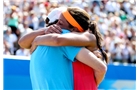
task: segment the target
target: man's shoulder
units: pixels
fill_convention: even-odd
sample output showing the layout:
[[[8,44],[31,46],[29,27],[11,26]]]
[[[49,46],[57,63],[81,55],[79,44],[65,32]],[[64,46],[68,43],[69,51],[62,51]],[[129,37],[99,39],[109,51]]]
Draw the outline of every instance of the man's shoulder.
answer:
[[[66,29],[62,29],[62,34],[67,33],[71,32],[70,31]]]

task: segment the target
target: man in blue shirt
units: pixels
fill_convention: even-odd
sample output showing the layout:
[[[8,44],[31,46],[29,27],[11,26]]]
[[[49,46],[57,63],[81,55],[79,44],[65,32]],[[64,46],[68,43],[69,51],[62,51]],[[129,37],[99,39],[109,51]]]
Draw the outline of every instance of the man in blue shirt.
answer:
[[[49,46],[45,46],[41,45],[43,46],[38,46],[34,52],[32,53],[30,63],[30,72],[32,83],[33,89],[46,90],[64,90],[62,89],[69,90],[73,90],[73,78],[72,63],[74,60],[76,56],[81,49],[81,47],[68,46],[60,47]],[[66,33],[70,31],[62,29],[63,33]]]

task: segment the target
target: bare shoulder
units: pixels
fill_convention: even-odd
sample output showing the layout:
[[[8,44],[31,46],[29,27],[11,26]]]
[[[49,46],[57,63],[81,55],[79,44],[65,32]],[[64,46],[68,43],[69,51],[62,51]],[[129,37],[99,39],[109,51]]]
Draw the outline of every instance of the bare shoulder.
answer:
[[[88,39],[92,42],[96,42],[96,38],[94,34],[87,32],[85,32],[84,35],[88,38],[90,38]]]
[[[91,33],[87,32],[85,32],[84,35],[88,38],[90,42],[90,46],[89,47],[93,49],[97,48],[96,39],[95,35]]]

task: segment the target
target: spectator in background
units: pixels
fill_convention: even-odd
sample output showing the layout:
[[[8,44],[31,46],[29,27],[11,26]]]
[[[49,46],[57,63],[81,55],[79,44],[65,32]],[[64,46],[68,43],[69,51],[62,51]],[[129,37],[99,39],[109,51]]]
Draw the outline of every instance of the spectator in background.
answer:
[[[12,6],[11,8],[10,19],[8,21],[8,26],[11,27],[12,33],[16,33],[16,32],[18,25],[18,15],[16,11],[17,7],[16,6]]]
[[[100,14],[100,8],[96,2],[93,2],[93,7],[92,5],[93,11],[94,13],[99,16]]]
[[[31,11],[30,13],[30,17],[28,18],[29,24],[29,28],[34,29],[32,30],[37,30],[39,25],[39,21],[37,16],[35,15],[34,11]]]
[[[106,37],[112,39],[108,41],[108,46],[106,45],[105,44],[104,49],[109,51],[110,54],[113,47],[114,48],[115,45],[113,40],[119,39],[123,39],[120,41],[126,43],[127,39],[126,41],[127,37],[129,40],[128,44],[129,43],[131,48],[135,48],[135,45],[130,45],[133,44],[131,43],[136,41],[136,0],[113,0],[115,1],[109,0],[101,0],[103,1],[97,0],[37,0],[33,1],[27,0],[4,0],[3,10],[4,14],[3,12],[4,20],[3,18],[4,25],[9,26],[12,28],[12,32],[14,32],[17,36],[16,31],[18,28],[21,33],[22,36],[26,31],[24,31],[24,24],[27,20],[27,22],[31,21],[31,23],[27,23],[27,28],[29,28],[29,25],[32,29],[31,30],[34,30],[37,28],[43,27],[43,21],[40,19],[46,17],[50,11],[54,8],[64,6],[73,6],[75,5],[84,9],[88,12],[91,17],[91,19],[96,21],[98,23],[100,31],[102,31],[102,35],[105,36],[107,32],[111,33],[115,33],[114,34],[113,38],[110,34]],[[122,46],[120,47],[126,46],[123,44],[119,44]],[[135,56],[133,52],[133,55],[131,54],[132,55],[134,59]],[[33,15],[29,14],[31,13],[34,12],[34,14]],[[41,14],[43,11],[43,17]],[[30,30],[26,30],[28,31],[26,32],[30,31]],[[113,57],[112,55],[111,53],[111,57]],[[111,48],[106,48],[109,47]],[[33,17],[34,15],[34,19]],[[127,27],[127,31],[126,29]]]
[[[4,39],[7,43],[9,45],[9,49],[11,54],[14,55],[14,51],[15,49],[14,44],[17,40],[17,37],[15,33],[12,33],[12,31],[10,27],[8,27],[8,28],[4,34]]]
[[[4,45],[3,50],[3,54],[6,55],[11,55],[8,43],[7,44],[6,40],[3,41],[3,47]]]
[[[102,34],[104,35],[108,28],[103,19],[100,19],[99,22],[98,26],[101,33]]]
[[[122,48],[120,47],[120,43],[118,43],[116,42],[113,49],[111,53],[112,55],[113,62],[117,62],[122,63],[123,62],[122,59],[123,59],[122,56]]]
[[[41,14],[38,19],[39,19],[39,27],[37,28],[41,28],[45,27],[45,18],[46,16],[42,10]]]
[[[21,35],[21,37],[24,35],[33,31],[30,27],[29,29],[28,22],[27,21],[23,23],[23,31]]]
[[[17,50],[15,55],[20,56],[29,56],[30,55],[29,50],[25,49],[21,47]]]
[[[20,40],[21,34],[21,33],[19,29],[17,29],[16,33],[17,39],[14,43],[14,56],[16,52],[20,47],[18,43],[19,38]]]
[[[108,13],[115,13],[115,12],[120,10],[120,4],[112,0],[108,0],[108,2],[106,3],[105,7]]]
[[[104,48],[108,50],[109,50],[110,46],[109,48],[111,40],[110,35],[109,29],[104,35]]]
[[[120,17],[121,21],[126,21],[127,20],[127,16],[124,11],[121,10],[120,13]]]
[[[123,63],[131,63],[131,59],[130,54],[131,56],[132,48],[131,49],[130,44],[128,40],[124,45],[124,48],[122,50],[122,57]]]
[[[134,28],[132,26],[130,29],[130,33],[131,35],[129,40],[136,40],[136,32]]]
[[[131,63],[137,64],[136,63],[136,42],[134,41],[132,41],[132,50],[130,58],[131,56]]]

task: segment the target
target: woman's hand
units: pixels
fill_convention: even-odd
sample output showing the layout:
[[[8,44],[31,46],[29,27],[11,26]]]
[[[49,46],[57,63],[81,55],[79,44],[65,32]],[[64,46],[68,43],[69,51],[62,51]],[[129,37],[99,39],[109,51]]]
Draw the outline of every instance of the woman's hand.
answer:
[[[54,24],[49,26],[48,26],[46,30],[45,29],[45,34],[54,33],[56,33],[61,34],[62,30],[58,25]]]

